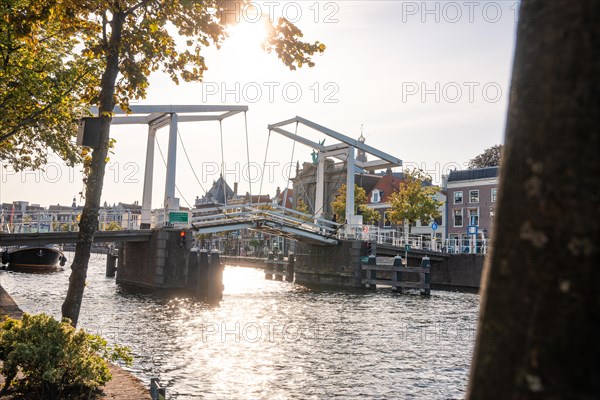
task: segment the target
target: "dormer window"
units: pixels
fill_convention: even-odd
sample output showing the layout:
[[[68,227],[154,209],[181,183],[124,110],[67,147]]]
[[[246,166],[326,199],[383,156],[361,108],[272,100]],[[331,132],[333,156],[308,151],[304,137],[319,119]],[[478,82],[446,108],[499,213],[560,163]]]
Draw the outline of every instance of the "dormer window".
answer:
[[[372,193],[371,203],[379,203],[381,199],[380,196],[380,191],[376,189],[374,189]]]

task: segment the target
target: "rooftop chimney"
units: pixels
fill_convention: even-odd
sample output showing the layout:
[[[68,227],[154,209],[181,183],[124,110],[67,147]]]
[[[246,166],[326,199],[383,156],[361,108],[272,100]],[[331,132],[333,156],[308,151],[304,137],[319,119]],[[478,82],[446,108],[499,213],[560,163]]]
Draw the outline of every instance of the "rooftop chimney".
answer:
[[[274,197],[278,198],[279,198],[279,197],[281,193],[280,187],[277,187],[276,192],[276,196]]]
[[[238,182],[234,182],[233,195],[234,197],[237,196],[238,188]]]

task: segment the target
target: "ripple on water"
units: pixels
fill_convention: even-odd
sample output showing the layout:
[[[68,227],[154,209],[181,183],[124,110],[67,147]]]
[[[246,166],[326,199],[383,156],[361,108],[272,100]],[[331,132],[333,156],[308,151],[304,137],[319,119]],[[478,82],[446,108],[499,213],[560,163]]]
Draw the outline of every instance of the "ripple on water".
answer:
[[[434,399],[463,398],[466,387],[478,309],[478,295],[434,291],[430,299],[413,294],[398,295],[386,289],[375,292],[327,291],[311,290],[297,285],[264,280],[263,271],[229,266],[224,271],[225,292],[223,300],[216,306],[185,298],[167,299],[124,292],[104,276],[105,258],[96,256],[91,260],[79,325],[111,341],[131,346],[135,359],[132,372],[144,380],[157,375],[167,387],[171,399],[279,398],[283,399],[360,398],[423,398]],[[45,312],[58,317],[68,282],[69,269],[51,275],[33,275],[1,271],[2,284],[26,312]]]

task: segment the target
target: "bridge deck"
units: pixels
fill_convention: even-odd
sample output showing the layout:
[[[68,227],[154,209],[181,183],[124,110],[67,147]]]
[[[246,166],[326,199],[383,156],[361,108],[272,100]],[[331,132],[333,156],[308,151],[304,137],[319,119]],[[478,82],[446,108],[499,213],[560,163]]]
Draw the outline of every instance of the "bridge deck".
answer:
[[[242,205],[234,205],[200,210],[192,220],[193,229],[201,233],[210,233],[246,229],[260,230],[275,235],[283,236],[303,242],[312,244],[329,245],[335,245],[339,242],[336,236],[340,224],[276,205],[268,204],[246,204]]]

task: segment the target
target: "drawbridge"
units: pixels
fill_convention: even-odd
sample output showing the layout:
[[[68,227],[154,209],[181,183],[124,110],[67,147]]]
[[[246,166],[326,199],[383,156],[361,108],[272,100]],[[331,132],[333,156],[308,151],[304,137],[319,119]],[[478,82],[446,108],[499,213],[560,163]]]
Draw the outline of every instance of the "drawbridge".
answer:
[[[402,160],[343,134],[301,117],[296,117],[268,125],[269,137],[266,144],[264,170],[266,165],[270,138],[272,132],[292,140],[291,157],[293,161],[296,143],[312,149],[315,157],[316,181],[314,198],[306,198],[312,209],[312,214],[307,214],[274,204],[229,204],[224,192],[224,204],[214,204],[204,208],[192,209],[192,228],[201,233],[213,233],[243,229],[253,229],[306,242],[324,245],[336,245],[341,238],[361,236],[355,233],[357,225],[362,230],[362,215],[357,215],[354,190],[356,173],[373,173],[378,170],[401,166]],[[243,112],[247,162],[250,166],[249,134],[246,113],[249,107],[237,105],[131,105],[127,111],[115,107],[111,124],[144,124],[148,126],[146,157],[140,227],[145,230],[154,227],[169,226],[172,214],[180,213],[179,198],[174,195],[179,190],[176,185],[177,143],[179,138],[186,158],[198,183],[202,187],[179,134],[178,122],[217,122],[219,126],[221,149],[221,176],[225,165],[223,134],[223,120]],[[329,195],[326,196],[325,167],[327,161],[333,159],[342,160],[345,172],[346,197],[344,220],[339,223],[324,218]],[[165,195],[162,209],[151,211],[152,197],[154,154],[157,130],[169,126],[167,159],[163,160],[166,166]],[[98,118],[87,118],[81,121],[78,139],[82,145],[90,134],[92,143],[97,135]],[[325,136],[332,144],[324,145],[324,141],[310,140],[315,134],[319,137]],[[258,198],[262,195],[264,173],[260,182]],[[282,204],[287,204],[287,186]],[[311,131],[313,136],[305,136],[304,130]],[[252,186],[249,180],[249,194],[252,199]],[[360,151],[364,157],[356,157],[355,151]],[[290,167],[288,185],[292,180]],[[367,154],[373,158],[369,161],[365,160]]]
[[[266,233],[283,236],[303,242],[320,245],[338,245],[337,233],[342,225],[335,222],[320,218],[274,204],[261,203],[257,204],[232,205],[220,207],[205,208],[200,211],[195,211],[192,220],[192,229],[201,234],[206,234],[247,229],[262,231]]]

